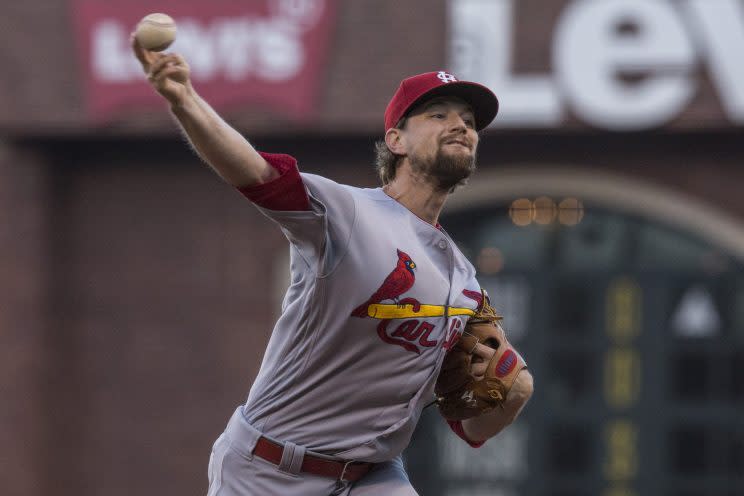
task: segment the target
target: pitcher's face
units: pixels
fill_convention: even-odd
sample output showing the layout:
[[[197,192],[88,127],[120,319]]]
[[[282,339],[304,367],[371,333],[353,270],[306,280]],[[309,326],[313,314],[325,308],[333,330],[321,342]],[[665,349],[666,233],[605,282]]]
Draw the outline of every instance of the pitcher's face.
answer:
[[[414,172],[421,174],[430,179],[442,190],[449,190],[467,179],[475,169],[475,159],[479,137],[475,129],[475,119],[470,106],[460,99],[449,97],[440,97],[426,102],[410,113],[401,134],[407,151],[407,156]]]

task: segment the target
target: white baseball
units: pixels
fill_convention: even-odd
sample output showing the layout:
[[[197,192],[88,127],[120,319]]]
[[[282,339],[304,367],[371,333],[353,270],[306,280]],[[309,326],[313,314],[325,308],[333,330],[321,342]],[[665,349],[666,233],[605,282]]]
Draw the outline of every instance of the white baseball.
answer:
[[[175,40],[177,28],[174,20],[166,14],[160,13],[153,13],[144,17],[137,25],[135,32],[135,36],[139,44],[147,50],[154,51],[162,51],[168,48]]]

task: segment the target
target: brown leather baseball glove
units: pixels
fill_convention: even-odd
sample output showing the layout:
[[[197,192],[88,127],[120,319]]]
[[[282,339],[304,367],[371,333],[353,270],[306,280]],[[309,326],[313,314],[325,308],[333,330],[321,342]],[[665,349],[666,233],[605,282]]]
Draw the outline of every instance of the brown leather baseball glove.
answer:
[[[492,308],[484,293],[483,303],[474,316],[470,318],[460,339],[447,353],[435,386],[435,392],[440,412],[447,420],[462,420],[480,415],[503,405],[507,395],[520,371],[527,368],[526,363],[510,344],[499,322],[503,318]],[[487,365],[483,376],[474,376],[472,366],[482,358],[473,354],[479,343],[494,349],[494,354]]]

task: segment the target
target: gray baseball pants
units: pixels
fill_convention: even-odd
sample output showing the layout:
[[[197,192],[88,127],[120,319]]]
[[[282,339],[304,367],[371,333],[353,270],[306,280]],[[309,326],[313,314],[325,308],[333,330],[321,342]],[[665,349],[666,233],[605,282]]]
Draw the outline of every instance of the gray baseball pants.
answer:
[[[339,482],[329,478],[300,472],[295,467],[300,467],[301,459],[293,459],[297,456],[301,457],[305,450],[292,449],[294,456],[289,456],[278,466],[251,453],[262,433],[246,422],[240,406],[234,413],[222,435],[218,438],[213,447],[208,466],[209,488],[207,496],[419,496],[409,482],[400,457],[378,465],[364,477],[352,484]]]

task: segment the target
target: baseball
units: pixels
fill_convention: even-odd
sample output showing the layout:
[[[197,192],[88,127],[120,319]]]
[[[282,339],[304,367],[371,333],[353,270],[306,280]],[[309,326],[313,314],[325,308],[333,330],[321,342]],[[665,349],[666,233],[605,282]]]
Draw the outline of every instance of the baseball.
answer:
[[[153,13],[146,16],[136,25],[135,36],[138,42],[144,49],[152,51],[162,51],[169,47],[175,39],[177,30],[175,21],[168,15],[161,13]]]

